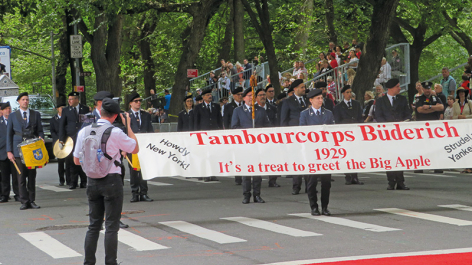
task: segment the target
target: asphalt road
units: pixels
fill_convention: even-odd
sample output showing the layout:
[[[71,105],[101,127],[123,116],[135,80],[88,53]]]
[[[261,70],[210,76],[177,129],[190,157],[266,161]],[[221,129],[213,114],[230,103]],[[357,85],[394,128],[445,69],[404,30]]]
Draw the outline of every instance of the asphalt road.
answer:
[[[472,247],[472,238],[470,234],[472,223],[471,176],[448,171],[444,174],[419,174],[407,173],[406,183],[411,191],[387,191],[386,175],[382,173],[363,174],[359,176],[365,185],[344,185],[344,175],[334,175],[329,208],[333,216],[312,219],[306,194],[291,195],[291,178],[278,178],[279,188],[268,188],[267,179],[263,180],[262,197],[266,200],[265,204],[242,204],[242,186],[235,186],[233,178],[220,178],[219,182],[206,183],[180,178],[159,178],[150,182],[148,194],[155,202],[130,203],[131,194],[129,182],[125,183],[125,198],[122,221],[131,227],[120,230],[118,260],[122,264],[262,264],[282,262],[314,259],[461,248]],[[59,187],[55,162],[38,171],[37,184],[37,203],[42,209],[20,211],[18,202],[0,203],[0,264],[44,264],[50,265],[83,263],[83,245],[88,222],[88,207],[84,189],[69,190],[65,187]],[[101,235],[97,256],[98,264],[103,264],[104,258],[103,239]]]

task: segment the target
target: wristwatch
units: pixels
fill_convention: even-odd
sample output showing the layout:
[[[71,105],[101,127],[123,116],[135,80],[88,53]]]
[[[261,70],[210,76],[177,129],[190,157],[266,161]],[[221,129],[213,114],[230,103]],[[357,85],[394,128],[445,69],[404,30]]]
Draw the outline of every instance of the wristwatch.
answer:
[[[431,107],[433,106],[429,105],[429,109],[433,108]]]

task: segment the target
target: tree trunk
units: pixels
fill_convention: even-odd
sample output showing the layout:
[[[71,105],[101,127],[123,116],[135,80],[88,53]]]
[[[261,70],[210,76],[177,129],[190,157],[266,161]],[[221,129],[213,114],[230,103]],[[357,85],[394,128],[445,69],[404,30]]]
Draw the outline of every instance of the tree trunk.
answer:
[[[268,59],[269,65],[270,75],[270,79],[275,91],[275,94],[279,94],[281,90],[278,73],[279,69],[272,36],[273,28],[270,24],[270,19],[268,5],[268,0],[256,0],[255,3],[257,11],[257,17],[253,10],[251,6],[247,0],[241,0],[250,18],[253,25],[256,29],[266,51],[266,55]]]
[[[91,56],[95,71],[96,79],[97,91],[108,91],[112,93],[117,97],[121,96],[122,88],[122,81],[120,77],[121,70],[120,65],[122,34],[123,15],[107,15],[103,13],[95,17],[93,40],[91,43]],[[86,34],[82,31],[84,35]]]
[[[376,1],[373,7],[373,12],[371,20],[370,34],[366,43],[365,52],[362,56],[362,60],[360,60],[354,81],[352,85],[352,90],[362,99],[366,90],[371,90],[380,68],[382,59],[388,39],[389,33],[388,31],[399,0],[382,0],[380,1]]]
[[[216,67],[221,67],[220,60],[223,59],[226,61],[230,59],[230,53],[232,45],[233,34],[234,30],[233,23],[234,25],[234,9],[233,0],[228,0],[227,3],[228,8],[230,9],[230,13],[226,24],[225,35],[221,47],[220,51],[220,55],[217,62],[216,63]]]
[[[66,77],[69,64],[70,53],[69,52],[70,47],[69,42],[68,28],[67,17],[69,13],[65,12],[62,18],[63,26],[59,34],[59,38],[58,42],[60,54],[59,57],[56,57],[57,62],[56,69],[56,90],[58,95],[56,103],[58,104],[67,103],[66,92],[67,82]],[[53,96],[56,97],[56,95]]]
[[[233,0],[234,8],[234,56],[235,62],[238,61],[242,64],[243,59],[245,59],[245,52],[244,29],[244,8],[241,2],[241,0]],[[251,61],[251,59],[248,60]]]
[[[328,37],[330,42],[335,42],[333,43],[337,44],[337,37],[334,25],[334,7],[333,0],[325,0],[325,7],[326,11],[325,15],[327,31]]]
[[[200,51],[205,34],[206,29],[211,18],[215,13],[224,0],[201,0],[200,4],[192,6],[188,11],[192,15],[193,19],[188,28],[183,32],[183,42],[182,53],[175,77],[175,82],[172,89],[172,94],[169,112],[170,112],[169,118],[172,122],[177,120],[177,115],[182,108],[182,102],[185,96],[185,88],[190,85],[187,76],[187,69],[191,69],[195,67],[196,60]]]
[[[156,87],[156,81],[154,77],[155,71],[155,66],[154,62],[152,58],[151,45],[148,36],[152,34],[156,27],[156,20],[152,20],[145,23],[141,32],[140,36],[139,47],[142,58],[144,62],[143,73],[144,84],[146,97],[150,96],[150,90]]]
[[[302,7],[300,16],[298,20],[298,28],[295,36],[295,40],[294,49],[301,52],[303,56],[301,57],[306,58],[307,48],[307,44],[309,36],[311,29],[313,12],[314,2],[313,0],[305,0]]]

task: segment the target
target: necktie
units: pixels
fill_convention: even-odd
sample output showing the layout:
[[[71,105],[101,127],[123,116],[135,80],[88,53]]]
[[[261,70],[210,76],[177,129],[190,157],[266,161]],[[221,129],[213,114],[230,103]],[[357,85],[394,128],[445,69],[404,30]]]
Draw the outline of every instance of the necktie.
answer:
[[[394,97],[396,96],[392,97],[392,106],[394,106],[395,105],[396,97]]]
[[[251,107],[248,108],[249,110],[250,113],[252,110],[252,108]]]
[[[139,113],[137,112],[135,112],[135,116],[138,123],[140,122],[139,115]]]
[[[207,104],[207,107],[209,110],[211,114],[211,105],[209,104]]]
[[[78,117],[78,113],[76,107],[73,107],[73,111],[76,118]]]
[[[8,123],[7,119],[4,118],[6,117],[3,117],[5,125],[8,125]]]
[[[320,111],[318,109],[316,112],[317,117],[318,116],[320,115]]]
[[[304,103],[301,97],[300,96],[299,100],[301,107],[304,107]]]
[[[27,114],[25,110],[23,113],[23,117],[25,126],[27,125]]]
[[[351,108],[351,101],[349,101],[348,104],[348,108]]]

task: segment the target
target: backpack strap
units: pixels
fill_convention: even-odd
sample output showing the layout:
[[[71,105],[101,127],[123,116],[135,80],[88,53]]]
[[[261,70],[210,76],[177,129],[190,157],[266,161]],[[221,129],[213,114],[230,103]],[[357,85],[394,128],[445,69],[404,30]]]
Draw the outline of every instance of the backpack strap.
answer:
[[[104,154],[104,155],[108,160],[112,160],[113,158],[107,153],[106,149],[106,145],[109,138],[114,127],[115,126],[111,126],[105,130],[102,136],[101,141],[101,146],[100,144],[101,149]],[[118,167],[121,165],[118,161],[115,160],[113,163]]]

